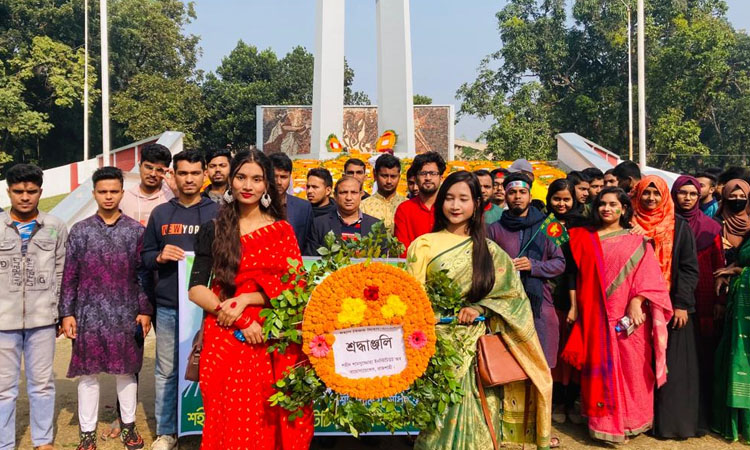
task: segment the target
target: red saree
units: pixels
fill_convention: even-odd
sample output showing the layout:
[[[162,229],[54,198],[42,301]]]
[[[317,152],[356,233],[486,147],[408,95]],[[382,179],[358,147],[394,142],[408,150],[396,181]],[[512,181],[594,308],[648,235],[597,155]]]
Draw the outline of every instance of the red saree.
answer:
[[[279,379],[287,368],[306,360],[299,346],[289,346],[284,354],[268,353],[266,344],[254,345],[240,342],[233,335],[234,327],[227,329],[217,326],[215,316],[210,315],[204,321],[204,346],[200,368],[200,385],[204,403],[205,421],[201,450],[243,450],[252,448],[258,450],[292,450],[309,448],[313,433],[313,416],[311,407],[305,409],[303,417],[292,422],[288,421],[288,411],[269,405],[268,398],[275,392],[271,384]],[[277,296],[287,287],[280,279],[289,269],[287,258],[302,260],[293,230],[286,221],[280,221],[241,237],[242,256],[235,280],[237,294],[262,291],[270,298]],[[246,308],[238,322],[243,321],[263,323],[259,315],[263,307],[253,306]],[[214,285],[214,292],[220,289]]]
[[[600,240],[596,232],[581,228],[570,229],[572,252],[578,266],[577,297],[579,308],[579,319],[575,324],[562,356],[570,364],[581,370],[581,384],[583,412],[589,419],[590,434],[596,438],[613,442],[623,442],[626,435],[635,435],[650,428],[653,420],[654,388],[666,382],[666,362],[667,324],[672,315],[671,302],[658,262],[650,245],[646,244],[643,237],[631,235],[626,231],[605,236]],[[615,325],[626,312],[629,300],[640,294],[649,301],[643,306],[647,314],[647,321],[629,336],[615,332]]]

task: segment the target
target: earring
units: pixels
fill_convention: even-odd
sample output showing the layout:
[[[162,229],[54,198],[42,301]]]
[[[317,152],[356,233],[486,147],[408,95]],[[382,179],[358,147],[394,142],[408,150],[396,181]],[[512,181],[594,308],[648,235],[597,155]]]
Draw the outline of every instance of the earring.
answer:
[[[234,201],[234,197],[233,197],[230,189],[227,189],[223,195],[223,197],[224,201],[228,204],[233,202]]]
[[[260,200],[261,203],[264,208],[268,208],[271,204],[272,200],[270,196],[267,191],[265,191]]]

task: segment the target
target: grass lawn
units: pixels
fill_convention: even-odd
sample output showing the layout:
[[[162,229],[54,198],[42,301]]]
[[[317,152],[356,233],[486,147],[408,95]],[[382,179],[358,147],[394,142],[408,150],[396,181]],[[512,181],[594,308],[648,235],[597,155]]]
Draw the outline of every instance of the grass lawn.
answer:
[[[69,194],[62,194],[55,196],[41,199],[39,205],[39,209],[44,212],[48,212],[52,210],[55,206],[65,198]]]

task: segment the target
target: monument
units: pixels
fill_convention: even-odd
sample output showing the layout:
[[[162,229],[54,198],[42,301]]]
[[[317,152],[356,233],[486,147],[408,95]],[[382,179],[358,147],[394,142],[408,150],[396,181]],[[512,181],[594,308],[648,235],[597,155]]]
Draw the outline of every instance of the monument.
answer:
[[[257,148],[270,153],[281,151],[295,157],[320,160],[334,158],[338,154],[329,151],[326,144],[329,134],[335,134],[345,147],[371,153],[378,136],[387,130],[394,130],[399,138],[393,152],[400,157],[411,157],[426,151],[438,151],[447,159],[453,158],[455,112],[453,105],[421,105],[415,108],[413,104],[412,61],[409,0],[376,0],[377,84],[377,106],[344,106],[345,0],[316,0],[316,30],[313,93],[313,105],[258,105],[257,110]]]

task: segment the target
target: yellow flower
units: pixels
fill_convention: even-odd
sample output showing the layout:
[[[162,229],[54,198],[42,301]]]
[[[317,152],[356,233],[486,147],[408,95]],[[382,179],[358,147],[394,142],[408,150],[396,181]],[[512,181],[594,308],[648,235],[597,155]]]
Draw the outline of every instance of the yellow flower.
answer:
[[[383,317],[389,319],[395,316],[404,316],[407,310],[407,305],[401,300],[399,296],[391,294],[387,298],[386,304],[381,307],[381,313]]]
[[[340,323],[345,323],[358,324],[363,321],[365,310],[366,312],[367,307],[365,303],[362,299],[348,297],[343,299],[341,311],[339,313],[337,318]]]

